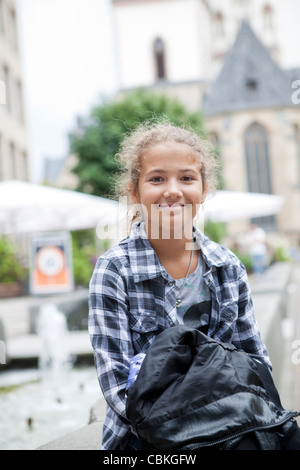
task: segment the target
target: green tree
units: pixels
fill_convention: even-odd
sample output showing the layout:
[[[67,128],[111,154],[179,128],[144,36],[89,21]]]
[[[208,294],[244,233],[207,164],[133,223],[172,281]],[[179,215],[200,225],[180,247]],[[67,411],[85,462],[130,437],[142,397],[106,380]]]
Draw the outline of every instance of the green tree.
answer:
[[[127,95],[121,100],[111,100],[93,108],[89,116],[83,120],[81,129],[70,134],[70,151],[78,156],[78,162],[73,171],[78,177],[79,181],[78,190],[106,197],[112,196],[112,180],[114,173],[118,171],[117,163],[114,157],[117,152],[125,134],[132,130],[144,120],[164,118],[177,125],[188,126],[199,133],[203,133],[203,120],[200,112],[194,113],[188,112],[182,104],[176,99],[154,93],[146,90],[141,89]]]
[[[27,271],[22,265],[19,259],[18,261],[16,248],[13,243],[10,239],[6,237],[2,237],[0,240],[0,283],[7,283],[20,282],[24,281],[27,275]]]

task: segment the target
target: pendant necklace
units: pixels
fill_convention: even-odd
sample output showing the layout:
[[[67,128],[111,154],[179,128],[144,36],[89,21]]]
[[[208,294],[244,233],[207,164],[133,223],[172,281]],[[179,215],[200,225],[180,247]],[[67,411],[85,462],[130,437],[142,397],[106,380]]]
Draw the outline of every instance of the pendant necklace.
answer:
[[[176,307],[180,307],[182,302],[182,298],[181,300],[180,297],[184,287],[185,287],[187,278],[189,274],[191,268],[193,257],[193,248],[192,246],[190,260],[187,272],[181,287],[177,295],[176,302]]]

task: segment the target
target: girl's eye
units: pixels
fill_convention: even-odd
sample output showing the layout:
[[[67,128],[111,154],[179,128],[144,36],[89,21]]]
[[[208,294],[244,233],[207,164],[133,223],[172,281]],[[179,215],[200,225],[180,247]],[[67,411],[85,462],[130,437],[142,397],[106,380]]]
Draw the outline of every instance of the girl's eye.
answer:
[[[161,182],[163,180],[161,176],[160,178],[159,176],[157,177],[152,177],[150,181],[156,183]]]
[[[184,181],[193,181],[194,178],[191,176],[183,176],[181,179]]]

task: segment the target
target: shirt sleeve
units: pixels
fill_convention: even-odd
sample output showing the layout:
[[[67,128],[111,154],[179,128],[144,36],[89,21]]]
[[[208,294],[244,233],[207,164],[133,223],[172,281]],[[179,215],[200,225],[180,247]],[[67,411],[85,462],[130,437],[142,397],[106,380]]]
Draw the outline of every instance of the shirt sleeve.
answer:
[[[255,315],[247,274],[245,269],[243,266],[239,280],[238,316],[235,330],[233,334],[232,342],[238,349],[242,349],[251,356],[263,362],[272,370],[272,365],[265,345],[261,339],[259,328]]]
[[[95,362],[99,383],[106,401],[112,409],[122,420],[127,422],[125,410],[126,404],[125,390],[129,369],[129,363],[134,354],[131,339],[131,335],[129,326],[128,307],[128,297],[126,289],[125,279],[121,275],[114,261],[99,257],[90,283],[89,306],[89,332],[92,345],[94,350]]]

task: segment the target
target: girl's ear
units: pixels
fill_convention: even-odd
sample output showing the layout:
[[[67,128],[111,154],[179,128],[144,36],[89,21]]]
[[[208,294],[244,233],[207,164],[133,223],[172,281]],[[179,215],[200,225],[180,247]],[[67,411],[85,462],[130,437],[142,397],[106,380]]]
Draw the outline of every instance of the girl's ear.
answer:
[[[135,188],[133,183],[131,182],[129,182],[128,185],[129,194],[130,194],[132,201],[135,204],[139,204],[140,202],[140,201],[137,189]]]

